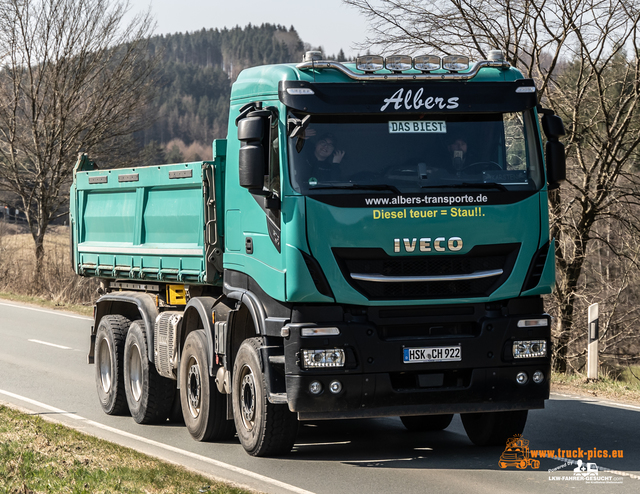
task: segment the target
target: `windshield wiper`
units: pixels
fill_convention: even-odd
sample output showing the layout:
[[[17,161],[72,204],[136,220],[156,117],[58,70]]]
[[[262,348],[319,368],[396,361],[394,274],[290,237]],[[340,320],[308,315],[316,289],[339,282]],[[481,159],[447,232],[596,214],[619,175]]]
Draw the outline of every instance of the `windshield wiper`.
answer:
[[[331,184],[315,186],[311,186],[309,190],[328,189],[343,189],[366,190],[388,190],[400,194],[400,190],[396,187],[392,185],[384,184],[365,184],[343,183],[334,183],[336,184]]]
[[[503,191],[509,191],[503,184],[491,182],[492,183],[472,183],[462,182],[464,183],[454,184],[432,185],[426,185],[422,186],[423,190],[425,188],[470,188],[491,189],[495,189]]]

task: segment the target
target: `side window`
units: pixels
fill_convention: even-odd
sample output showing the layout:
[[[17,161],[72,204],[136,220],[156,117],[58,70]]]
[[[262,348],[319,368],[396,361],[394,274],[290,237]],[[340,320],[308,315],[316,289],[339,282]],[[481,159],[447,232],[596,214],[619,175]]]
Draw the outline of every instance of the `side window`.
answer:
[[[505,137],[506,161],[508,170],[526,170],[527,166],[526,143],[525,139],[523,115],[519,113],[505,113],[503,117]]]
[[[274,115],[270,118],[269,143],[269,171],[267,188],[275,195],[280,196],[280,165],[279,161],[280,157],[279,142],[279,135],[278,128],[279,122],[278,117]]]

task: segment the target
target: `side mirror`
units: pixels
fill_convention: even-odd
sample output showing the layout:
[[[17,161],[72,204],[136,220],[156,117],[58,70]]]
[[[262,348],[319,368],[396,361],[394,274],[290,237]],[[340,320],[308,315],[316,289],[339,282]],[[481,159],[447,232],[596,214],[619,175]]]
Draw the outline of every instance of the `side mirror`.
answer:
[[[548,188],[551,190],[558,188],[561,182],[566,180],[566,158],[564,145],[559,141],[559,137],[565,135],[565,129],[561,118],[554,114],[553,110],[545,109],[538,105],[538,112],[543,115],[541,121],[542,127],[547,140],[545,151],[546,159]]]
[[[240,186],[249,189],[258,189],[261,191],[264,185],[265,168],[264,149],[262,143],[258,142],[256,143],[248,144],[240,148],[239,153],[239,178]]]
[[[237,133],[238,139],[241,143],[238,160],[239,172],[239,185],[248,189],[252,194],[265,195],[264,186],[264,178],[267,173],[267,159],[264,144],[265,130],[268,126],[270,112],[262,110],[256,110],[250,112],[237,123],[238,127]]]
[[[561,136],[565,135],[565,129],[561,118],[554,114],[544,114],[541,121],[544,132],[548,139],[557,138]]]
[[[242,142],[255,141],[262,141],[264,134],[264,129],[265,119],[255,116],[250,116],[243,119],[238,122],[238,128],[237,132],[238,140]]]
[[[558,188],[561,182],[566,180],[566,162],[564,145],[556,139],[554,140],[548,140],[545,149],[547,169],[547,179],[550,191],[551,190]]]

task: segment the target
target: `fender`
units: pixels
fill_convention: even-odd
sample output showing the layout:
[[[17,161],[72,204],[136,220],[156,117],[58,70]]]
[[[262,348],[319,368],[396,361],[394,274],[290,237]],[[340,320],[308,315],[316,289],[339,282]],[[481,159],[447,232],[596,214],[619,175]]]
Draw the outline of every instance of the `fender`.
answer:
[[[232,286],[225,281],[224,286],[225,293],[228,298],[240,301],[249,311],[255,324],[256,332],[257,335],[266,335],[266,320],[267,318],[264,307],[256,295],[252,292],[246,289]]]
[[[119,314],[134,319],[141,319],[144,321],[147,340],[147,347],[148,358],[150,362],[154,363],[154,328],[155,320],[159,313],[156,304],[156,297],[148,293],[125,291],[108,293],[100,297],[96,303],[94,326],[92,329],[92,341],[95,336],[100,321],[105,315],[112,314]],[[89,356],[89,362],[93,362],[94,352],[94,345],[91,345]]]
[[[207,366],[209,370],[209,375],[213,376],[214,359],[212,357],[214,354],[214,348],[213,327],[211,317],[213,309],[217,299],[210,297],[192,297],[189,301],[185,308],[181,330],[179,351],[181,357],[181,349],[188,333],[192,330],[199,328],[198,321],[201,321],[202,327],[204,329],[207,341]]]

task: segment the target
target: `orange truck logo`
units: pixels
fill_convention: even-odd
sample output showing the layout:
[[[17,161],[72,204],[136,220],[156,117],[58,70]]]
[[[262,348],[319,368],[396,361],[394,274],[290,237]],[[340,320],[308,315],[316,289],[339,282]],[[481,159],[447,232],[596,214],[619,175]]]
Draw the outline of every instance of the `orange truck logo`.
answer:
[[[534,469],[538,469],[540,466],[540,461],[531,457],[528,440],[524,439],[519,435],[517,435],[512,438],[508,439],[506,443],[506,447],[499,460],[499,464],[500,468],[504,469],[508,467],[514,467],[520,469],[525,469],[530,466]]]

